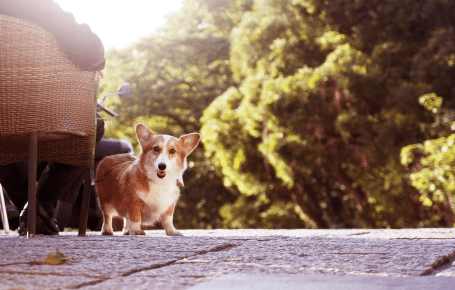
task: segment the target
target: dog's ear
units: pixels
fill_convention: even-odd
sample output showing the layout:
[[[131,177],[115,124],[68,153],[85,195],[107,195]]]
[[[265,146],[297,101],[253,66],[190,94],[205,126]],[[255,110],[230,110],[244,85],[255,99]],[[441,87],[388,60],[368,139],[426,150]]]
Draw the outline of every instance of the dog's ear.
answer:
[[[154,134],[148,127],[143,124],[140,123],[136,125],[136,135],[138,140],[140,144],[142,149],[144,149],[144,148],[150,139]]]
[[[185,155],[187,155],[189,154],[195,149],[199,142],[201,137],[200,134],[196,133],[192,133],[190,134],[182,135],[179,139],[183,146],[184,152],[185,150]]]

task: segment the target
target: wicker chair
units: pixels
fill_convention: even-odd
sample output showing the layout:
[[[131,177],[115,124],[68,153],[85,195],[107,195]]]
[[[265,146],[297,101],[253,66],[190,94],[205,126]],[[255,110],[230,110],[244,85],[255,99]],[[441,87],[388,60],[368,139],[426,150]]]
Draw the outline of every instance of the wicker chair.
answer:
[[[0,164],[29,160],[29,177],[28,192],[29,212],[27,221],[29,236],[34,236],[36,232],[36,161],[44,160],[85,167],[83,203],[79,231],[79,235],[85,235],[87,223],[91,172],[94,150],[96,123],[96,100],[98,88],[98,78],[94,72],[82,71],[67,59],[52,34],[32,22],[0,14]]]

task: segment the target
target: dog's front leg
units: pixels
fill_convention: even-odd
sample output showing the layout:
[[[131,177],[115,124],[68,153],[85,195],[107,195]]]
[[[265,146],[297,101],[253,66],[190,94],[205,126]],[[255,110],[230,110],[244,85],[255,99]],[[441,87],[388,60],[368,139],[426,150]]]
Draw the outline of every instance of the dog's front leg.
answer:
[[[105,206],[102,208],[103,214],[103,224],[102,229],[101,231],[102,235],[113,235],[112,219],[114,212],[110,206]]]
[[[112,216],[109,214],[104,214],[103,217],[103,224],[101,232],[102,232],[102,235],[113,235],[112,220]]]
[[[166,235],[171,236],[181,236],[183,235],[181,232],[177,231],[173,225],[173,215],[175,207],[176,204],[174,202],[174,204],[170,206],[168,210],[161,215],[162,222],[162,226],[164,227],[166,234]]]
[[[123,234],[126,235],[146,235],[145,231],[141,230],[141,207],[135,206],[133,206],[128,212],[128,213],[124,220],[124,229]]]
[[[145,231],[141,230],[141,226],[140,228],[141,223],[140,221],[138,222],[134,222],[127,218],[124,219],[124,223],[123,234],[126,235],[144,235],[146,234]]]

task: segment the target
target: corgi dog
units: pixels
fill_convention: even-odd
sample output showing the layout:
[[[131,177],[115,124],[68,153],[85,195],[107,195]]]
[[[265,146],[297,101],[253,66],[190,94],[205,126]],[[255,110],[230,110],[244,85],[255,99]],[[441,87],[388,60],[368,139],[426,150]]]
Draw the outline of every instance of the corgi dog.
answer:
[[[140,123],[136,127],[136,135],[141,147],[141,152],[137,158],[129,154],[122,154],[105,157],[99,164],[96,176],[96,188],[103,217],[102,235],[113,235],[112,216],[119,216],[124,218],[123,235],[146,235],[141,228],[141,224],[152,224],[161,221],[167,235],[176,236],[183,235],[173,226],[173,213],[180,194],[180,187],[184,186],[182,176],[187,167],[186,157],[196,148],[200,140],[200,134],[196,133],[182,135],[179,139],[168,135],[155,135],[149,128]]]

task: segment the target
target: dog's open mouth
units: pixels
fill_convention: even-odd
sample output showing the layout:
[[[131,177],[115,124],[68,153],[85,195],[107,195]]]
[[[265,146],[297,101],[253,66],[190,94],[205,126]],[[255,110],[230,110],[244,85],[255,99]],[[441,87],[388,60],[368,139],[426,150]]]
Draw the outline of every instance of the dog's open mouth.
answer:
[[[157,176],[162,179],[163,178],[166,176],[166,172],[164,170],[160,170],[157,172]]]

